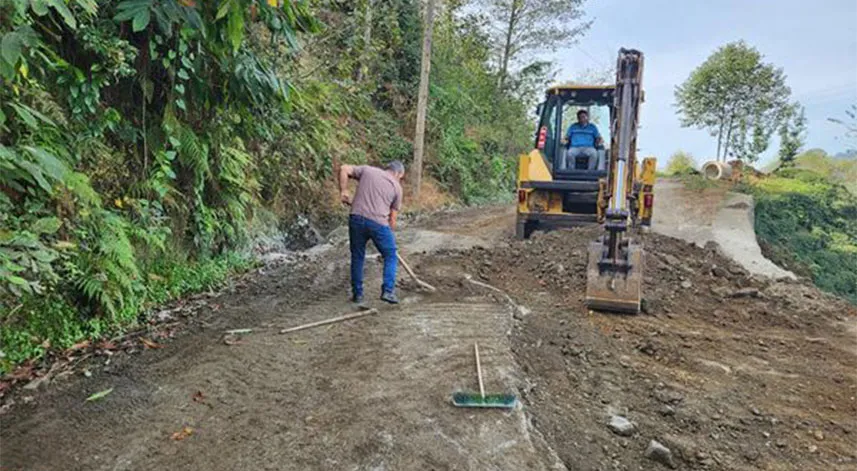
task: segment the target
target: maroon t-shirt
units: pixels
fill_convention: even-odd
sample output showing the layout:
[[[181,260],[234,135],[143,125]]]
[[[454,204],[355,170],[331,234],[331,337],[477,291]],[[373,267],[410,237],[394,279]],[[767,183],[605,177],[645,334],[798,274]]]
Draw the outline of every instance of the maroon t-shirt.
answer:
[[[389,226],[389,218],[391,210],[399,211],[401,207],[402,189],[397,179],[390,172],[371,166],[355,166],[351,175],[358,180],[357,190],[352,202],[351,214],[364,217],[385,226]]]

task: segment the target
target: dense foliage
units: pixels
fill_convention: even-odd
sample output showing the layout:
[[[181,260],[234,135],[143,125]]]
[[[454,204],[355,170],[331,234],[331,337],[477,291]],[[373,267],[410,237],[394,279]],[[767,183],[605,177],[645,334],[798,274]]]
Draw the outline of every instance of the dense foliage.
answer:
[[[254,236],[249,229],[271,219],[285,227],[299,214],[318,220],[336,213],[330,174],[336,162],[380,163],[395,159],[409,161],[422,29],[419,0],[120,0],[7,0],[0,3],[0,351],[0,370],[51,348],[65,348],[85,337],[96,337],[136,323],[150,307],[186,293],[212,286],[250,262],[236,253]],[[511,189],[515,156],[530,144],[531,131],[524,103],[537,82],[532,75],[501,92],[497,75],[488,65],[492,46],[487,35],[461,12],[462,2],[453,2],[437,19],[426,159],[429,176],[467,203],[499,196]]]
[[[845,297],[857,304],[857,197],[825,175],[809,170],[797,168],[780,170],[776,176],[759,180],[751,186],[756,199],[756,231],[767,255],[776,262],[804,276],[811,277],[820,288]]]
[[[186,265],[198,267],[185,273],[210,273],[206,267],[241,265],[227,250],[245,240],[247,224],[259,197],[260,181],[247,145],[264,133],[256,124],[269,117],[268,133],[287,121],[289,86],[277,72],[277,64],[254,51],[267,47],[287,57],[296,49],[297,34],[317,29],[306,4],[231,0],[216,2],[133,0],[113,2],[47,0],[2,2],[2,59],[0,63],[0,215],[0,306],[4,352],[13,363],[32,353],[32,345],[64,347],[80,337],[132,322],[143,308],[185,291],[186,277],[164,278]],[[214,278],[226,276],[223,269],[211,269]]]

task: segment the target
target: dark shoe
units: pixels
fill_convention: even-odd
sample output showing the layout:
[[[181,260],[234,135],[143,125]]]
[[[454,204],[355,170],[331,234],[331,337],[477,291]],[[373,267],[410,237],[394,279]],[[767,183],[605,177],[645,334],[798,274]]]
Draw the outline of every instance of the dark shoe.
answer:
[[[399,302],[398,298],[397,297],[394,293],[390,292],[382,294],[380,299],[388,303],[393,304],[398,304]]]
[[[354,295],[351,300],[354,305],[360,306],[364,305],[364,299],[362,295]]]

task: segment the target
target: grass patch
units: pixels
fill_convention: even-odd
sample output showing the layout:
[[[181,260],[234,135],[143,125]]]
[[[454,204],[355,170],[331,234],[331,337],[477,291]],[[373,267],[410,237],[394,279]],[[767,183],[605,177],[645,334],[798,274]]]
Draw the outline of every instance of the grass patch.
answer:
[[[729,184],[728,182],[708,179],[699,174],[687,174],[679,177],[680,180],[688,190],[703,192],[708,189],[721,188]]]

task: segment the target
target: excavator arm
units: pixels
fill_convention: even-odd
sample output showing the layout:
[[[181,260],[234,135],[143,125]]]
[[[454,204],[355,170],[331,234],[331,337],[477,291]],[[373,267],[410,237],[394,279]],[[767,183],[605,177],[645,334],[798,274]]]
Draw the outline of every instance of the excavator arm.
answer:
[[[621,49],[618,56],[615,96],[615,112],[612,124],[611,153],[606,182],[602,182],[602,188],[600,206],[605,207],[603,224],[604,234],[590,245],[587,273],[586,305],[593,309],[635,313],[640,312],[643,262],[643,252],[641,246],[630,237],[631,221],[636,221],[639,214],[640,183],[637,178],[636,146],[639,108],[642,100],[642,84],[643,56],[640,51]],[[643,169],[653,171],[654,159],[645,159]],[[644,202],[651,208],[651,197]]]

